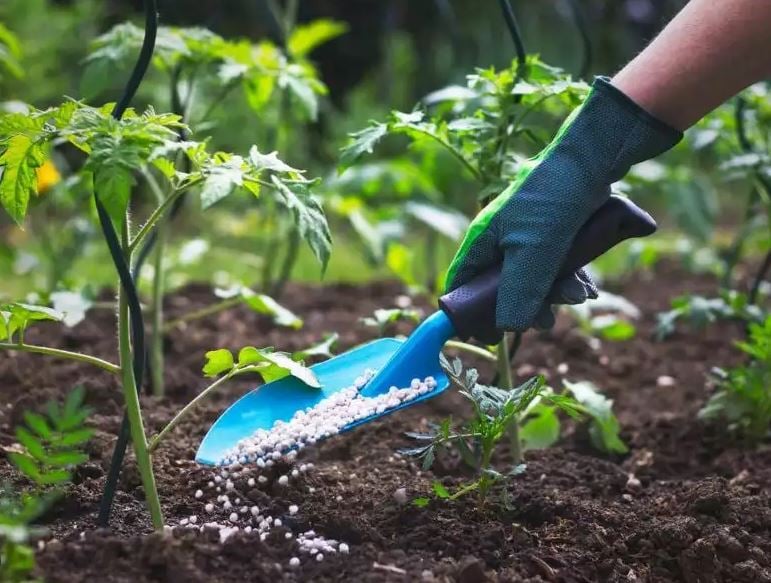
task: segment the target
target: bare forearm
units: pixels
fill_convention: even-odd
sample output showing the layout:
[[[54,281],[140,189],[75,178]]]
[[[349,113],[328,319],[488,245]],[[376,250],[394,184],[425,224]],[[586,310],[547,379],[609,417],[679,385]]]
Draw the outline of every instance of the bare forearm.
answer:
[[[771,76],[771,0],[691,0],[648,47],[613,78],[612,83],[645,109],[660,119],[681,130],[688,128],[710,111],[752,83]]]

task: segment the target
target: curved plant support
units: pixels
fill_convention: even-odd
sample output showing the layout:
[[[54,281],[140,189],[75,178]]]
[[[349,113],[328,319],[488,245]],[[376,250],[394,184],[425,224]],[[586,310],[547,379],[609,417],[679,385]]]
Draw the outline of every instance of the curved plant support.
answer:
[[[126,410],[112,458],[100,505],[98,523],[104,526],[108,524],[120,472],[130,436],[133,440],[145,494],[155,528],[160,529],[163,525],[163,519],[145,437],[139,404],[138,390],[142,387],[145,367],[145,353],[144,324],[134,277],[130,270],[130,252],[128,248],[127,224],[122,244],[97,191],[94,196],[101,227],[109,248],[111,257],[119,274],[121,286],[119,301],[120,352]],[[143,79],[153,55],[158,26],[157,0],[145,0],[145,36],[139,57],[121,98],[112,113],[115,119],[121,119]]]
[[[593,60],[593,49],[586,19],[584,12],[578,0],[567,0],[574,23],[579,33],[582,45],[582,59],[578,74],[580,79],[585,79],[591,71]]]

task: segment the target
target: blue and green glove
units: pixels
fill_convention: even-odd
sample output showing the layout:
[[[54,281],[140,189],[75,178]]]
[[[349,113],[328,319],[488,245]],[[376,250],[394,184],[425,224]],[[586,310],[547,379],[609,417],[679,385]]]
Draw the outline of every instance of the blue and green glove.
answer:
[[[580,228],[611,195],[611,184],[622,178],[632,165],[654,157],[673,147],[683,137],[681,133],[646,112],[605,78],[597,78],[584,102],[565,121],[552,142],[536,157],[527,161],[511,185],[486,206],[472,222],[449,269],[447,292],[457,288],[494,265],[503,264],[496,309],[496,324],[500,330],[524,331],[531,327],[548,328],[554,324],[551,304],[577,304],[597,296],[597,288],[583,269],[568,277],[555,281],[573,240]]]

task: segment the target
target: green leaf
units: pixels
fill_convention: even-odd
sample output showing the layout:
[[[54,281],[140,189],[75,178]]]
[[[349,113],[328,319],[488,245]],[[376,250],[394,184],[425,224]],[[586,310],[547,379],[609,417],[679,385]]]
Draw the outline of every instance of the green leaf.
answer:
[[[538,404],[531,412],[531,416],[522,425],[520,429],[520,437],[526,450],[533,449],[544,449],[550,447],[559,439],[560,433],[560,422],[554,407],[549,406],[542,404]]]
[[[292,375],[311,387],[320,388],[320,384],[314,373],[301,363],[295,361],[290,355],[280,352],[274,352],[271,348],[261,349],[253,347],[243,347],[239,353],[238,360],[239,367],[258,365],[257,371],[263,378],[265,382],[271,382]]]
[[[338,37],[348,31],[348,26],[344,22],[336,21],[329,19],[319,19],[309,23],[296,26],[290,35],[287,44],[288,50],[293,56],[301,58],[306,56],[316,48],[321,45],[333,39]]]
[[[228,372],[234,368],[235,364],[232,353],[226,349],[219,349],[210,351],[205,354],[206,362],[203,368],[203,373],[208,377],[215,377],[225,372]]]
[[[600,393],[598,388],[592,382],[586,381],[573,383],[566,380],[563,382],[566,388],[584,408],[592,420],[589,431],[593,445],[601,451],[608,453],[625,453],[629,450],[619,436],[620,427],[617,419],[612,410],[613,401]]]
[[[275,352],[267,354],[263,354],[264,358],[275,367],[260,370],[259,372],[267,382],[281,378],[288,373],[297,378],[307,385],[313,388],[321,388],[321,384],[311,369],[307,368],[301,363],[294,361],[289,355],[279,352]]]
[[[46,465],[53,466],[66,467],[75,466],[86,462],[89,458],[88,454],[74,451],[64,451],[66,452],[49,453],[46,457],[44,461]]]
[[[370,126],[358,132],[350,134],[351,139],[349,143],[341,149],[341,154],[339,166],[339,172],[341,173],[355,163],[365,154],[372,153],[374,148],[388,133],[388,124],[377,122],[371,122]]]
[[[200,195],[203,209],[206,209],[231,194],[239,187],[243,186],[244,173],[243,168],[243,159],[238,156],[233,156],[232,158],[209,168],[209,173],[203,184]]]
[[[326,269],[331,251],[332,243],[330,229],[319,199],[309,192],[307,182],[291,181],[285,180],[273,174],[271,178],[278,200],[293,214],[295,225],[301,237],[306,241],[317,260],[321,263],[322,269]]]
[[[46,452],[44,447],[42,441],[37,438],[23,427],[17,427],[15,433],[16,438],[21,445],[23,446],[28,454],[39,461],[44,462],[46,459]]]
[[[285,75],[283,78],[284,83],[290,94],[300,106],[305,114],[310,120],[315,121],[318,115],[318,99],[313,85],[306,79],[302,77],[291,75]]]
[[[83,410],[82,406],[85,398],[85,389],[82,385],[78,385],[67,395],[62,410],[62,415],[64,419],[70,419],[79,415]]]
[[[111,219],[118,225],[122,225],[125,220],[132,189],[135,182],[132,174],[123,168],[112,166],[104,166],[94,173],[94,188]]]
[[[93,436],[94,432],[92,429],[81,429],[72,431],[62,436],[56,445],[63,447],[69,447],[85,443]]]
[[[37,482],[44,485],[53,485],[65,483],[70,481],[72,476],[71,472],[64,470],[53,470],[41,474]]]
[[[300,329],[303,325],[303,321],[297,316],[289,310],[281,305],[272,298],[264,294],[255,293],[247,288],[244,288],[241,293],[243,299],[247,306],[258,313],[270,316],[277,325],[296,329]]]
[[[443,499],[447,499],[450,497],[450,493],[442,483],[438,481],[434,481],[432,484],[433,491],[438,498]]]
[[[282,173],[301,173],[301,171],[290,166],[278,158],[278,153],[274,151],[268,154],[261,154],[256,146],[252,146],[250,150],[249,157],[250,161],[257,171],[267,170]]]
[[[430,499],[425,497],[418,497],[420,498],[416,498],[412,501],[413,505],[419,508],[424,508],[428,506],[430,502]]]
[[[333,333],[328,336],[321,342],[308,348],[293,353],[292,358],[295,360],[302,360],[310,357],[321,356],[329,358],[333,357],[332,346],[339,340],[339,334]]]
[[[30,196],[37,193],[37,177],[36,170],[45,162],[46,156],[45,151],[40,143],[25,134],[15,134],[6,139],[0,141],[0,147],[2,151],[0,155],[0,166],[3,170],[0,180],[0,203],[17,224],[22,224],[27,211]]]
[[[636,327],[631,322],[612,314],[605,314],[591,318],[590,325],[593,333],[599,334],[602,338],[615,342],[628,340],[632,338],[636,335]]]
[[[37,413],[26,411],[22,414],[26,423],[40,438],[47,439],[51,437],[52,431],[45,418]]]
[[[16,452],[8,452],[8,457],[12,464],[17,467],[17,469],[34,482],[38,483],[41,477],[39,467],[36,461],[29,455]]]

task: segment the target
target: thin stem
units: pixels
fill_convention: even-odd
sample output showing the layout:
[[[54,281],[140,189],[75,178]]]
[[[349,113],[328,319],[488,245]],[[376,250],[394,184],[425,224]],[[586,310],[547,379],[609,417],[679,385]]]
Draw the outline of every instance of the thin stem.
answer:
[[[497,348],[498,371],[499,381],[498,386],[503,389],[512,390],[513,386],[511,371],[511,363],[509,353],[509,340],[512,334],[507,332]],[[519,421],[515,416],[507,429],[511,450],[511,454],[514,464],[518,464],[522,463],[522,451],[521,442],[519,434]]]
[[[228,298],[200,309],[184,315],[170,322],[165,323],[163,327],[163,332],[166,333],[177,327],[192,321],[198,320],[223,311],[232,307],[239,305],[242,301],[240,295],[232,298]]]
[[[753,281],[748,297],[748,301],[750,305],[756,304],[760,288],[767,275],[768,272],[771,267],[771,250],[769,250],[765,256],[764,260]]]
[[[157,396],[163,396],[165,392],[164,373],[164,360],[163,343],[164,339],[163,328],[164,315],[163,310],[163,300],[165,288],[164,258],[166,229],[164,225],[159,225],[154,258],[153,291],[152,333],[150,350],[151,378],[153,393]]]
[[[484,182],[482,174],[459,152],[450,144],[439,137],[417,127],[410,126],[411,130],[431,138],[450,152],[472,175],[478,182]]]
[[[219,378],[205,389],[177,413],[167,425],[156,435],[150,440],[149,447],[149,451],[152,452],[157,448],[162,440],[203,400],[210,394],[222,385],[226,381],[232,378],[237,373],[232,373]]]
[[[149,234],[158,222],[177,199],[196,183],[192,182],[171,192],[153,212],[145,223],[140,229],[128,246],[129,253],[135,251],[138,247]]]
[[[42,354],[85,363],[89,364],[113,374],[119,374],[121,371],[121,367],[107,361],[91,356],[79,353],[43,346],[20,343],[0,343],[0,349],[23,352]]]
[[[276,280],[271,287],[270,293],[276,300],[280,297],[286,284],[290,277],[292,269],[296,263],[299,252],[301,240],[299,230],[293,225],[290,233],[286,253]]]
[[[462,350],[480,357],[492,362],[498,362],[498,357],[487,350],[487,349],[463,342],[454,340],[450,340],[445,343],[446,347]]]
[[[152,462],[148,449],[132,362],[133,356],[130,335],[129,307],[122,285],[119,291],[118,325],[119,329],[119,347],[124,397],[126,402],[126,413],[129,421],[131,436],[134,448],[136,460],[153,526],[157,530],[163,530],[164,520],[152,466]],[[124,249],[128,246],[128,236],[127,225],[124,225],[123,242]],[[130,252],[126,252],[126,261],[130,262]]]

